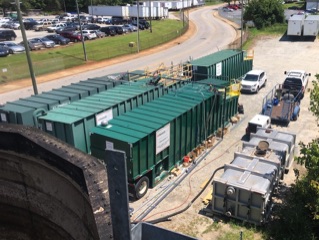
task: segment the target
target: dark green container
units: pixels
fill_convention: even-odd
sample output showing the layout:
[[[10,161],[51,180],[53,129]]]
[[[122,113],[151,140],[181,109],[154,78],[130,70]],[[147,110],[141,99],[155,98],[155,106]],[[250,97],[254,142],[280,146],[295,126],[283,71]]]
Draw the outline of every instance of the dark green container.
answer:
[[[35,110],[34,108],[30,107],[20,106],[15,104],[7,103],[6,105],[0,108],[0,121],[3,123],[7,123],[20,124],[28,126],[34,126],[34,119],[33,114]]]
[[[54,89],[49,92],[44,92],[47,94],[57,96],[64,97],[68,98],[70,102],[72,102],[80,99],[80,97],[78,93],[74,93],[62,91],[59,89]]]
[[[111,120],[105,125],[98,126],[92,129],[91,140],[91,155],[104,160],[105,148],[116,149],[126,151],[127,161],[128,177],[130,193],[139,198],[146,194],[145,186],[154,187],[175,165],[180,163],[185,155],[186,155],[199,145],[219,128],[224,126],[228,122],[230,117],[237,114],[237,109],[238,97],[231,97],[227,95],[225,89],[221,87],[215,89],[211,87],[219,85],[225,87],[229,87],[229,82],[222,82],[214,80],[207,80],[185,85],[175,92],[171,92],[151,102],[147,103]]]
[[[42,126],[43,130],[67,142],[76,148],[84,152],[90,153],[90,144],[88,126],[91,127],[106,123],[110,120],[146,103],[159,98],[167,91],[166,87],[162,85],[156,86],[146,84],[148,80],[130,83],[126,83],[95,95],[87,97],[71,103],[65,106],[61,106],[53,110],[49,111],[47,115],[41,116],[38,118],[39,124]],[[72,135],[77,135],[80,133],[66,132],[62,133],[59,131],[84,131],[85,138],[77,138]],[[174,106],[171,105],[171,111],[175,110]],[[178,86],[182,86],[183,83],[178,83]],[[169,88],[174,90],[174,87]],[[68,116],[65,118],[62,116]],[[64,136],[70,136],[67,138]]]
[[[237,79],[244,75],[248,71],[252,69],[252,59],[247,60],[244,55],[246,55],[244,51],[236,50],[224,50],[217,52],[195,60],[191,61],[191,63],[193,70],[193,80],[196,81],[211,78],[217,78],[222,79],[227,81],[231,81],[233,79]]]

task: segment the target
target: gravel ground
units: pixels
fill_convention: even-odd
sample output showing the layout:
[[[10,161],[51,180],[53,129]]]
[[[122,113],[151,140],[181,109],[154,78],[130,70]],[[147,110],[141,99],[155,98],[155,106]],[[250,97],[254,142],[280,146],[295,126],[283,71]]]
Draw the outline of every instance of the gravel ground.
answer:
[[[281,36],[275,37],[265,37],[256,41],[255,45],[251,50],[254,54],[254,69],[265,69],[268,75],[268,82],[266,87],[261,89],[258,94],[241,94],[240,101],[244,106],[245,114],[241,116],[241,120],[235,125],[231,126],[230,131],[224,138],[217,147],[214,148],[187,178],[170,193],[167,198],[148,215],[146,220],[156,219],[181,209],[185,207],[196,194],[201,190],[200,187],[204,182],[208,180],[213,171],[217,168],[231,162],[233,158],[234,152],[240,150],[247,123],[255,114],[261,112],[262,98],[278,83],[282,83],[284,79],[284,70],[299,69],[306,70],[312,74],[309,80],[307,92],[301,104],[301,109],[300,116],[296,122],[291,122],[288,127],[273,126],[273,128],[297,134],[297,142],[301,142],[307,143],[318,136],[318,128],[315,117],[308,110],[310,101],[309,96],[309,91],[312,87],[312,80],[314,80],[318,70],[319,54],[318,40],[312,41],[291,41]],[[209,186],[206,190],[194,203],[187,211],[174,217],[168,222],[159,223],[158,226],[198,238],[205,240],[215,239],[219,236],[223,236],[228,232],[233,230],[226,224],[213,228],[213,218],[204,216],[200,214],[201,210],[206,207],[202,202],[202,198],[206,196],[212,186]],[[152,189],[145,197],[129,205],[135,209],[142,205],[155,194],[157,189]],[[288,186],[293,183],[295,179],[293,171],[289,171],[284,180],[284,184]],[[301,171],[303,168],[294,164],[291,168],[299,168]],[[261,239],[260,235],[256,235],[253,239]],[[223,172],[219,170],[217,176]]]

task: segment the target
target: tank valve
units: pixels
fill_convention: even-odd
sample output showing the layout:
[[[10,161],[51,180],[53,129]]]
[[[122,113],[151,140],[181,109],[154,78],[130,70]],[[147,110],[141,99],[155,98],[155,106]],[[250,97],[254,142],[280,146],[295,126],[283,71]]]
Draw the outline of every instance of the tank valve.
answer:
[[[228,187],[226,193],[227,191],[227,195],[233,195],[235,192],[235,188],[233,187]]]

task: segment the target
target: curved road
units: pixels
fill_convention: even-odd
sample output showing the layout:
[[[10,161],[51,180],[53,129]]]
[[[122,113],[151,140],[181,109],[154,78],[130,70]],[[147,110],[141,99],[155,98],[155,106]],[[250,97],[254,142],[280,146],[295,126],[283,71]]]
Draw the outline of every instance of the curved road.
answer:
[[[189,39],[170,48],[145,56],[138,57],[135,59],[89,71],[76,74],[45,83],[38,84],[38,92],[49,91],[53,88],[59,88],[59,87],[90,78],[98,77],[120,72],[130,71],[140,69],[144,69],[148,66],[153,67],[158,66],[161,62],[168,66],[173,62],[174,65],[186,61],[191,58],[196,59],[225,48],[230,43],[236,38],[236,32],[234,28],[223,21],[213,16],[213,12],[217,10],[217,6],[209,6],[201,8],[195,10],[190,13],[190,20],[195,24],[196,28],[195,32]],[[13,101],[17,99],[31,96],[33,93],[33,89],[31,86],[26,88],[21,89],[1,94],[0,97],[0,103],[4,103],[9,101]]]

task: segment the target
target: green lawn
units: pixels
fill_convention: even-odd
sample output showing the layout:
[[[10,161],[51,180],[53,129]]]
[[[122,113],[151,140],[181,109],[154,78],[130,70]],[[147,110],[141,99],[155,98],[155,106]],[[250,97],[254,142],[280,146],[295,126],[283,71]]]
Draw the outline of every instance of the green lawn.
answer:
[[[57,47],[53,49],[42,50],[34,52],[31,52],[31,56],[36,77],[37,76],[60,70],[66,69],[83,64],[85,64],[84,57],[84,50],[81,42],[65,46]],[[85,48],[88,61],[99,61],[123,55],[131,54],[137,52],[137,42],[138,34],[136,32],[120,36],[110,37],[89,41],[85,41]],[[187,29],[187,24],[183,25],[182,21],[167,19],[165,20],[152,21],[152,33],[148,30],[140,31],[139,33],[140,51],[146,49],[156,46],[169,41],[183,34]],[[0,83],[12,81],[19,79],[26,78],[30,76],[25,54],[16,54],[1,59],[0,64],[1,73],[0,78]],[[130,42],[134,42],[133,47],[128,46]]]

